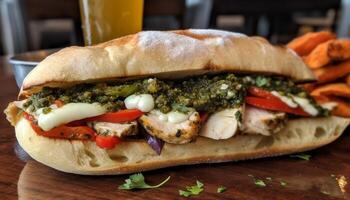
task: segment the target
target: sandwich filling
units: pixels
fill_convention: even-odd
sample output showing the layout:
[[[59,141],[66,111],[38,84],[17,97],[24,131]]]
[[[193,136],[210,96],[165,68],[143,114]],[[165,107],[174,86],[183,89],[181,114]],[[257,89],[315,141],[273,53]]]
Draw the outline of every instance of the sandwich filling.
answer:
[[[281,130],[290,118],[307,117],[319,117],[328,116],[331,108],[318,105],[312,97],[302,88],[286,77],[254,75],[235,75],[231,73],[217,75],[195,77],[179,80],[162,80],[155,78],[148,78],[124,82],[111,82],[91,84],[81,84],[66,88],[53,88],[45,87],[39,92],[20,102],[16,102],[16,106],[23,110],[25,118],[30,121],[33,128],[39,135],[61,139],[75,139],[94,140],[101,148],[114,148],[117,143],[127,139],[144,137],[159,154],[164,143],[183,144],[193,141],[198,137],[206,137],[217,140],[230,138],[238,134],[255,134],[268,135],[275,134]]]

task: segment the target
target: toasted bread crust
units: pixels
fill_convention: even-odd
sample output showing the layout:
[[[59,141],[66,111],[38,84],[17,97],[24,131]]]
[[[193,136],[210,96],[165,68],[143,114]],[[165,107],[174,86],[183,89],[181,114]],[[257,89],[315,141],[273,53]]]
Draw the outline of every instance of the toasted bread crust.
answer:
[[[192,75],[225,71],[234,72],[276,74],[288,76],[298,81],[314,80],[312,72],[308,69],[300,58],[292,50],[278,46],[273,46],[263,39],[258,37],[248,37],[242,34],[215,30],[201,30],[192,29],[166,32],[158,31],[146,31],[120,38],[94,46],[84,47],[69,47],[49,56],[34,69],[29,74],[24,80],[20,96],[26,96],[38,91],[44,86],[60,87],[85,82],[91,82],[132,78],[143,76],[158,76],[166,78],[174,78]]]
[[[124,141],[112,150],[105,150],[97,147],[95,143],[90,141],[74,141],[58,139],[53,139],[37,135],[30,126],[27,120],[21,119],[16,126],[16,136],[19,143],[24,149],[28,153],[36,160],[46,165],[61,171],[78,174],[93,175],[124,174],[161,168],[180,165],[188,165],[198,163],[212,163],[251,159],[288,154],[313,149],[327,144],[338,138],[349,123],[350,119],[335,117],[327,118],[309,118],[293,120],[289,121],[286,127],[278,133],[273,136],[251,135],[240,135],[224,140],[216,140],[200,137],[194,142],[186,144],[165,144],[161,155],[157,155],[145,141],[141,140]]]

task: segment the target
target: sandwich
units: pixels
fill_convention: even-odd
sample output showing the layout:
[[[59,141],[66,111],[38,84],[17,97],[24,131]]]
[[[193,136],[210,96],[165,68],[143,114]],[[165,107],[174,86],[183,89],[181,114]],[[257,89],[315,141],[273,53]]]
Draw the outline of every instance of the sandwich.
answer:
[[[14,126],[18,142],[29,155],[39,162],[58,170],[70,173],[92,175],[124,174],[181,165],[224,162],[260,158],[306,151],[328,144],[338,138],[349,123],[349,119],[332,116],[328,113],[337,105],[331,102],[320,105],[298,84],[315,80],[314,75],[298,55],[288,48],[270,45],[265,39],[258,37],[249,37],[242,34],[216,30],[202,30],[190,29],[173,31],[146,31],[120,38],[93,46],[65,48],[43,60],[25,78],[17,100],[9,104],[5,111],[8,121]]]

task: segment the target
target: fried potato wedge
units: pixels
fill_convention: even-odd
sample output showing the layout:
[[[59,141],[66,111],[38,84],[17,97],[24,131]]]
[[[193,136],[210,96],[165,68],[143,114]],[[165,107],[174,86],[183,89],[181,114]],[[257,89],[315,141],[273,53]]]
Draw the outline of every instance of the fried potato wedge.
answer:
[[[320,44],[332,39],[335,39],[335,34],[327,31],[320,31],[322,32],[317,32],[307,33],[297,38],[296,38],[287,44],[287,47],[294,50],[299,56],[305,56],[307,55]]]
[[[313,90],[311,93],[312,96],[330,96],[328,95],[337,96],[346,97],[350,98],[350,88],[347,84],[343,83],[331,83],[333,84],[329,84],[321,86],[320,86]]]
[[[349,87],[350,85],[350,74],[348,75],[347,76],[345,79],[346,82]]]
[[[344,117],[350,117],[350,103],[347,102],[339,98],[332,96],[325,96],[324,95],[320,96],[314,97],[316,101],[320,104],[331,103],[329,102],[335,103],[337,104],[335,108],[332,111],[332,115],[334,115]]]
[[[338,40],[330,40],[319,45],[307,56],[304,60],[309,67],[313,69],[319,68],[324,66],[328,64],[333,61],[340,61],[345,60],[350,58],[350,40],[340,39],[336,39]]]
[[[345,76],[349,74],[350,74],[350,59],[336,65],[328,65],[328,66],[313,70],[314,73],[317,78],[319,83],[325,83],[333,81],[337,79]]]
[[[348,39],[338,39],[331,42],[330,43],[328,49],[328,55],[332,61],[341,61],[350,58],[350,40]]]
[[[314,69],[322,67],[326,65],[331,61],[329,56],[328,55],[328,48],[330,43],[335,40],[331,40],[317,46],[308,56],[304,58],[304,62],[311,68]]]

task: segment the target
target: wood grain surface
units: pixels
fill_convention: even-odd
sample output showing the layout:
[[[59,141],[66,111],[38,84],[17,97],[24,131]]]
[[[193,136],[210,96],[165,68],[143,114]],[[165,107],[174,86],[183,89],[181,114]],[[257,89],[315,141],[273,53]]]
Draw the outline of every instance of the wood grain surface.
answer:
[[[303,160],[286,156],[248,161],[175,167],[143,173],[149,183],[156,184],[171,175],[170,181],[161,188],[148,190],[128,191],[119,190],[118,185],[122,184],[128,176],[83,176],[63,173],[47,167],[31,159],[16,142],[13,129],[2,114],[0,125],[0,199],[63,199],[67,200],[74,199],[172,199],[186,199],[179,195],[178,189],[183,189],[188,185],[193,185],[197,179],[204,183],[204,191],[199,195],[189,199],[246,199],[250,200],[261,199],[275,200],[286,199],[350,199],[350,140],[349,129],[341,138],[329,145],[307,153],[312,155],[310,161]],[[11,70],[6,58],[0,58],[0,110],[4,109],[9,101],[14,100],[18,92]],[[254,184],[254,179],[263,179],[267,187],[260,187]],[[228,189],[223,193],[216,193],[217,187],[223,185]],[[281,186],[281,182],[286,182],[285,186]],[[266,179],[271,176],[271,181]]]

